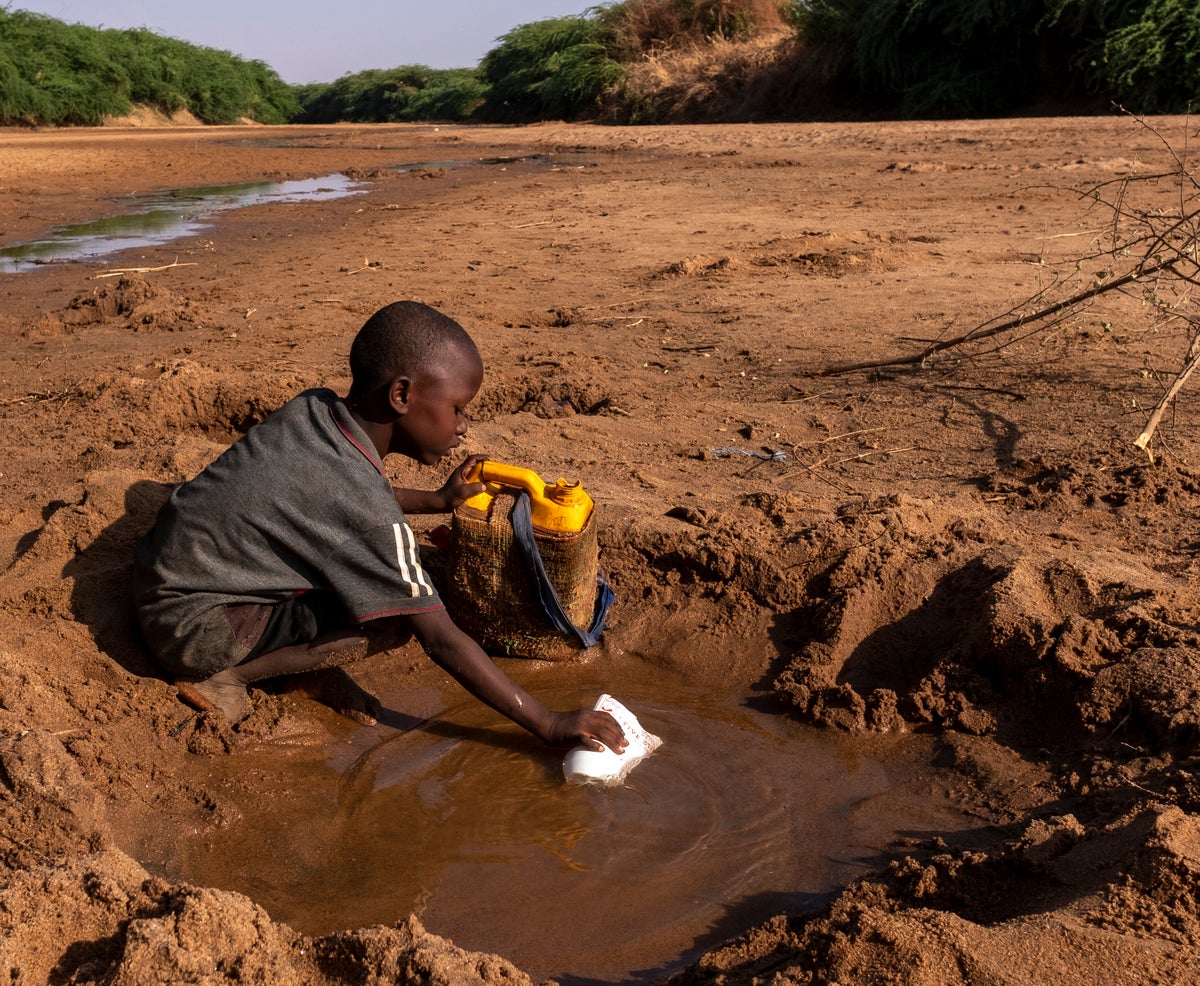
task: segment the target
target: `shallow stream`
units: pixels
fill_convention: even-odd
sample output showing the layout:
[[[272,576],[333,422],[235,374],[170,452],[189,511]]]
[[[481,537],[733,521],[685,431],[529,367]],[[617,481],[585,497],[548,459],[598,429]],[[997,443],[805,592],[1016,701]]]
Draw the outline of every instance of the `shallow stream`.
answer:
[[[555,708],[589,705],[601,691],[611,690],[665,744],[631,773],[624,787],[605,789],[564,784],[561,758],[449,685],[380,695],[390,710],[378,727],[357,729],[318,749],[263,747],[252,756],[234,755],[245,774],[230,786],[258,785],[264,797],[239,799],[240,818],[219,832],[141,854],[146,864],[166,877],[241,891],[301,932],[314,935],[374,924],[392,924],[415,911],[428,930],[471,950],[500,953],[537,978],[552,977],[565,984],[644,982],[675,970],[702,952],[773,914],[809,910],[861,872],[879,867],[896,839],[962,828],[965,821],[923,782],[920,762],[879,752],[866,756],[844,738],[796,724],[785,716],[755,711],[733,696],[721,698],[654,669],[603,683],[597,669],[553,665],[525,666],[508,662],[505,669]]]
[[[101,259],[126,249],[145,248],[201,233],[219,213],[232,209],[261,204],[328,200],[366,191],[367,185],[333,173],[319,178],[257,182],[178,189],[138,199],[135,211],[59,228],[45,237],[0,249],[0,273],[18,273],[51,261]]]
[[[142,249],[201,234],[222,212],[258,204],[326,201],[366,192],[370,185],[338,173],[316,178],[242,183],[177,189],[137,198],[130,212],[54,229],[45,237],[0,248],[0,273],[21,273],[50,262],[99,260],[128,249]],[[549,160],[543,156],[535,157],[423,162],[394,165],[392,169],[400,172],[438,168],[451,169],[474,164],[483,166]]]

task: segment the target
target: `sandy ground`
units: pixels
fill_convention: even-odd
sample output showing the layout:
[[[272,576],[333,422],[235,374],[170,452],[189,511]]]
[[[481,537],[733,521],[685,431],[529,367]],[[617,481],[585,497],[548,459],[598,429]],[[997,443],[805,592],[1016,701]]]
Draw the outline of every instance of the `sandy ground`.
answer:
[[[400,297],[426,301],[460,320],[477,339],[489,372],[475,408],[470,448],[583,481],[603,510],[602,559],[620,600],[600,658],[639,653],[695,682],[771,698],[780,714],[862,737],[934,738],[940,782],[977,825],[900,846],[893,863],[847,887],[816,913],[782,914],[712,950],[672,983],[1127,984],[1200,982],[1200,784],[1197,780],[1198,402],[1186,389],[1164,422],[1151,459],[1131,445],[1188,345],[1179,332],[1157,328],[1139,299],[1104,295],[1060,320],[917,367],[821,376],[828,364],[906,354],[1015,308],[1060,277],[1085,286],[1100,262],[1084,261],[1105,219],[1080,190],[1174,167],[1161,136],[1183,147],[1186,122],[1072,118],[978,122],[617,128],[553,125],[520,128],[336,127],[6,132],[0,146],[0,246],[130,207],[156,189],[345,172],[370,182],[366,194],[320,204],[260,206],[226,214],[202,235],[94,264],[52,264],[0,279],[0,513],[5,574],[0,590],[0,973],[10,982],[524,982],[528,976],[503,957],[468,953],[409,920],[312,938],[277,922],[247,896],[153,877],[129,852],[149,829],[221,829],[236,801],[221,767],[233,754],[270,760],[289,744],[327,741],[342,720],[302,699],[256,692],[256,713],[238,729],[188,713],[150,664],[131,626],[127,587],[130,547],[171,485],[195,473],[239,433],[305,386],[345,387],[348,343],[367,314]],[[409,645],[375,660],[417,684],[434,675]],[[1179,183],[1162,180],[1147,201],[1179,210]],[[439,474],[396,462],[398,481],[436,486]],[[120,279],[102,271],[180,265]],[[783,458],[714,453],[730,447]]]

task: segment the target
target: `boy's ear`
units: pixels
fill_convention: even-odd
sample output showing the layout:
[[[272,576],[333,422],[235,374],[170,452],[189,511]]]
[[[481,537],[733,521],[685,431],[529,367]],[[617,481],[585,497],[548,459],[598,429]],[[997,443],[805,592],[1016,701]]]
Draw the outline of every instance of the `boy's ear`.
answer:
[[[388,396],[389,404],[394,413],[401,415],[406,413],[408,408],[412,382],[410,378],[402,376],[394,379],[388,389]]]

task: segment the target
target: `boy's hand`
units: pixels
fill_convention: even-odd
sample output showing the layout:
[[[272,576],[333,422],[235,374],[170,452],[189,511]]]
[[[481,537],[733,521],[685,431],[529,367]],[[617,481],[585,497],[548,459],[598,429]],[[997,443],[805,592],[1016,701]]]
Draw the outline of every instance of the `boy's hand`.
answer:
[[[405,514],[416,514],[449,513],[468,498],[484,491],[486,484],[467,481],[467,475],[475,465],[487,459],[485,455],[471,455],[452,471],[444,485],[438,491],[425,491],[393,486],[393,495]]]
[[[598,753],[602,746],[620,754],[628,744],[623,731],[614,718],[607,712],[592,710],[580,710],[568,712],[552,712],[550,726],[543,739],[548,745],[556,747],[570,747],[581,745]]]
[[[474,640],[457,627],[444,609],[410,614],[406,619],[429,657],[476,697],[530,732],[549,746],[566,748],[581,745],[598,753],[603,746],[620,754],[628,744],[619,723],[607,712],[592,710],[560,712],[550,710],[538,699],[511,681]]]
[[[444,512],[450,512],[467,499],[484,491],[485,483],[468,481],[467,476],[474,467],[486,459],[485,455],[475,454],[467,457],[460,465],[455,468],[437,494],[444,502]]]

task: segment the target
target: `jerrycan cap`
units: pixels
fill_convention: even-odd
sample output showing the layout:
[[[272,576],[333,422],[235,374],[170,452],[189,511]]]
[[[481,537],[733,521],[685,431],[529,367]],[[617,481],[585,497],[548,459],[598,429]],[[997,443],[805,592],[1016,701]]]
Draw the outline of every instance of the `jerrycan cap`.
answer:
[[[578,506],[582,504],[591,504],[591,500],[579,481],[569,481],[560,477],[553,486],[546,485],[545,490],[545,495],[554,502],[566,506]]]

